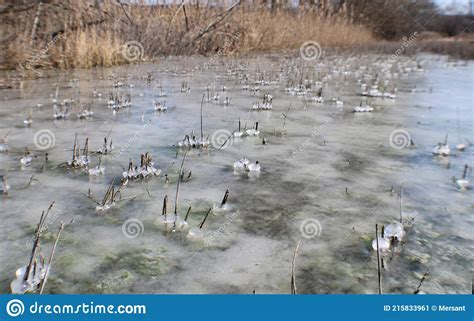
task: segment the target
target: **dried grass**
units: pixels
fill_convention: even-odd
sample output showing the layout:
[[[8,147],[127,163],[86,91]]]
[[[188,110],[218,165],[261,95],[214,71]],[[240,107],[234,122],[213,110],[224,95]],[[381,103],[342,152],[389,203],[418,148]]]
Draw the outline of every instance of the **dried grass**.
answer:
[[[122,55],[123,45],[130,41],[138,41],[143,47],[143,58],[148,60],[160,55],[219,54],[247,53],[296,49],[305,41],[316,41],[323,47],[359,45],[373,41],[371,31],[360,25],[353,24],[346,12],[333,13],[329,15],[307,10],[286,10],[280,9],[272,11],[263,8],[240,5],[228,12],[223,8],[192,5],[180,6],[118,5],[115,1],[106,0],[95,6],[86,2],[50,0],[45,2],[40,9],[32,0],[21,6],[0,8],[0,49],[5,54],[0,60],[0,67],[12,69],[55,68],[88,68],[96,66],[110,66],[128,62]],[[38,23],[35,24],[35,18],[38,14]]]

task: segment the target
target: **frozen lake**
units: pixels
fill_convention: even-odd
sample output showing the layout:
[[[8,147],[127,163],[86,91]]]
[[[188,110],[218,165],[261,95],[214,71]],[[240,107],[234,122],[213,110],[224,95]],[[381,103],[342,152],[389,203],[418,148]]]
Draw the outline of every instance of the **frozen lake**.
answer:
[[[28,263],[33,233],[41,213],[55,200],[40,246],[47,260],[59,223],[75,221],[62,232],[45,293],[290,293],[292,255],[298,242],[302,239],[296,260],[296,282],[299,293],[377,293],[377,258],[371,246],[377,223],[387,225],[400,217],[397,196],[402,185],[406,234],[402,242],[384,256],[383,285],[384,293],[413,293],[425,272],[430,274],[420,289],[426,293],[471,293],[474,205],[472,190],[459,191],[451,178],[460,178],[465,165],[473,166],[473,146],[462,152],[455,150],[458,143],[474,140],[473,84],[474,64],[448,61],[445,57],[427,55],[390,61],[388,56],[329,56],[314,62],[276,56],[236,59],[169,58],[160,63],[81,71],[49,72],[49,78],[25,81],[22,88],[0,90],[0,137],[7,135],[9,152],[0,152],[0,172],[10,187],[9,195],[0,200],[0,289],[7,294],[16,269]],[[179,172],[185,150],[175,146],[193,131],[199,140],[201,131],[200,112],[202,94],[211,99],[203,104],[203,135],[211,140],[208,148],[188,150],[184,164],[184,179],[180,182],[178,214],[182,220],[192,205],[188,223],[194,229],[200,224],[209,208],[214,208],[197,236],[190,236],[185,228],[172,231],[160,224],[164,196],[168,195],[168,217],[172,219]],[[120,192],[122,198],[112,209],[97,213],[96,208],[113,179],[117,188],[131,158],[136,164],[147,151],[162,174],[139,181],[130,181]],[[75,134],[82,149],[88,137],[91,152],[101,148],[105,136],[113,141],[114,153],[101,156],[105,174],[93,178],[81,169],[70,169],[63,164],[71,160]],[[94,115],[86,119],[76,119],[77,107],[70,107],[69,119],[53,120],[53,102],[57,90],[58,103],[69,98],[91,104]],[[133,106],[114,112],[107,105],[110,92],[130,94]],[[362,83],[395,92],[396,99],[361,97]],[[261,165],[260,174],[234,170],[233,163],[244,157]],[[252,128],[258,121],[259,137],[226,138],[238,129],[239,118],[243,127]],[[447,136],[451,151],[450,157],[433,156],[432,149]],[[249,110],[268,93],[273,96],[273,110]],[[31,150],[32,160],[28,167],[20,164],[26,146]],[[360,104],[374,108],[373,112],[353,113]],[[226,208],[218,208],[227,188],[230,192]],[[165,112],[154,111],[155,100],[169,107]],[[393,139],[400,135],[411,138],[416,146]],[[312,101],[321,86],[324,103]],[[97,166],[99,155],[90,153],[91,167]],[[294,90],[299,83],[309,90]],[[472,170],[466,174],[472,185]],[[23,123],[31,115],[31,126]],[[331,100],[343,100],[343,106]],[[227,96],[231,104],[223,104]]]

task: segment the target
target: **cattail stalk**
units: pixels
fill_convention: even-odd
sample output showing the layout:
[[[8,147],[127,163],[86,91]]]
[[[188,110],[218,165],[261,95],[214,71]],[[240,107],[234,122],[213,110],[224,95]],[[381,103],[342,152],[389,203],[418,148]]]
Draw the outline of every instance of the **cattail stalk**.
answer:
[[[418,294],[420,291],[420,289],[424,281],[425,281],[429,274],[428,272],[425,272],[422,277],[419,284],[413,294]]]
[[[186,150],[184,154],[180,169],[177,185],[175,200],[175,209],[174,207],[175,220],[177,220],[178,212],[178,207],[179,189],[180,185],[181,177],[183,173],[183,169],[185,160],[187,155],[188,150]]]
[[[163,201],[162,216],[164,216],[166,222],[167,213],[167,209],[168,197],[166,194]]]
[[[223,207],[227,202],[229,195],[229,190],[227,189],[224,196],[220,206]]]
[[[77,134],[76,132],[74,141],[73,152],[72,163],[74,163],[76,159],[76,155],[77,141]]]
[[[189,216],[192,208],[190,205],[187,211],[186,215],[184,219],[184,222],[187,222]]]
[[[376,231],[376,237],[377,255],[377,260],[378,278],[378,293],[381,294],[382,294],[382,281],[381,268],[380,251],[379,247],[378,230],[378,226],[376,223],[375,227]]]
[[[207,212],[203,220],[199,225],[199,229],[202,229],[203,226],[206,221],[209,214],[211,213],[212,209],[211,207]]]
[[[462,179],[465,179],[467,175],[468,167],[467,163],[464,168],[463,175],[462,174]]]
[[[85,144],[84,146],[83,153],[85,157],[88,157],[89,151],[89,138],[86,138]]]
[[[203,141],[203,107],[204,99],[204,95],[203,93],[202,102],[201,100],[200,115],[200,123],[201,139],[201,144]]]

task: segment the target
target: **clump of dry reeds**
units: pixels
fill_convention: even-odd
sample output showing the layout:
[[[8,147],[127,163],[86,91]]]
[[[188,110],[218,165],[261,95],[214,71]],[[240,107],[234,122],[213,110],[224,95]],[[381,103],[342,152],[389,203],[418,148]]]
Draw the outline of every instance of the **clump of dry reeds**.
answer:
[[[209,6],[188,3],[179,5],[146,5],[142,3],[129,4],[108,0],[98,2],[94,5],[88,2],[50,0],[42,2],[25,1],[23,5],[5,6],[0,9],[0,29],[1,49],[5,54],[0,60],[0,66],[4,68],[28,69],[43,68],[87,68],[95,66],[109,66],[164,55],[244,53],[281,50],[298,48],[304,41],[317,41],[322,47],[356,45],[372,41],[371,32],[363,26],[354,24],[346,11],[334,12],[329,14],[312,10],[283,8],[274,10],[261,6],[249,6],[237,2],[232,6]],[[133,60],[123,54],[132,41],[136,45]]]

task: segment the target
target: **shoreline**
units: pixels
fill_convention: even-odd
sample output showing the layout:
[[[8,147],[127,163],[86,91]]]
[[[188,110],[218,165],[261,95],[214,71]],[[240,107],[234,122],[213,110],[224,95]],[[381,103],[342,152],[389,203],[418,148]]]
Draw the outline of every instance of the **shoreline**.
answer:
[[[474,60],[474,40],[468,39],[456,39],[456,37],[450,37],[448,38],[438,38],[426,40],[403,41],[375,41],[361,45],[355,46],[331,46],[327,48],[323,48],[324,55],[333,55],[346,54],[351,51],[355,54],[365,54],[403,56],[412,56],[421,53],[447,56],[451,59],[457,59],[465,61],[469,61]],[[52,67],[48,68],[23,69],[15,68],[5,69],[4,66],[0,66],[0,89],[9,89],[18,87],[17,81],[50,78],[49,72],[78,70],[82,71],[93,70],[100,68],[108,69],[123,66],[146,64],[155,64],[161,61],[171,59],[206,59],[212,62],[217,59],[249,59],[259,57],[277,56],[282,57],[293,57],[297,58],[299,53],[298,49],[285,49],[287,50],[269,51],[260,51],[241,53],[236,52],[227,55],[223,55],[218,53],[206,55],[199,54],[181,55],[158,55],[154,57],[108,66],[102,66],[98,65],[89,67],[67,68]]]

